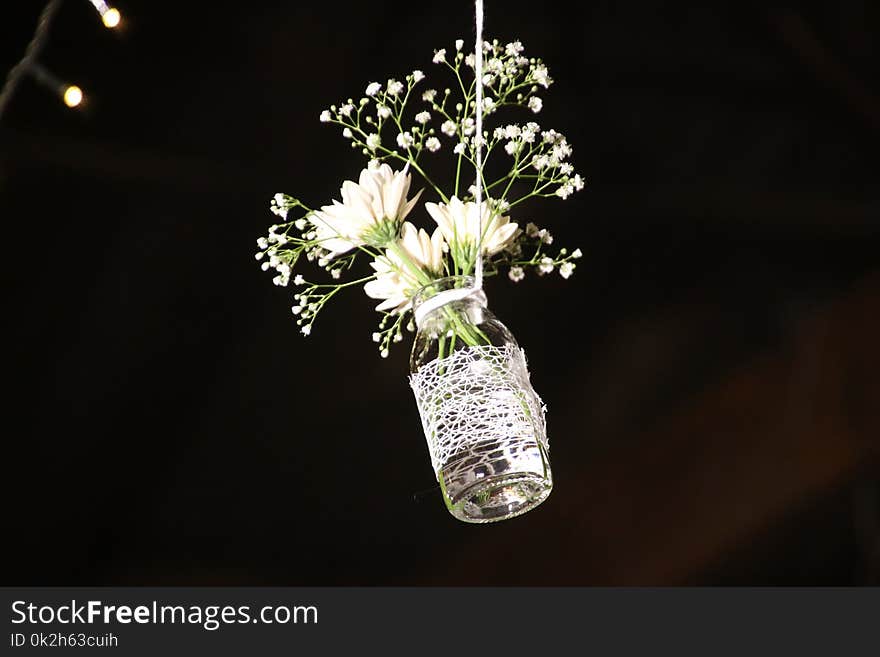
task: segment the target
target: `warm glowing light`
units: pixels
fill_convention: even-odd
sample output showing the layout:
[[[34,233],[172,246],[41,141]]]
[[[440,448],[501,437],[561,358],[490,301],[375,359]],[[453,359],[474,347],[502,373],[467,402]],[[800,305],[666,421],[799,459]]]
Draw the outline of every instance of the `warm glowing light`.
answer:
[[[119,25],[121,18],[120,12],[115,8],[109,8],[102,14],[102,18],[103,22],[106,27],[111,29],[116,27]]]
[[[70,85],[65,89],[63,97],[64,102],[68,107],[73,108],[79,105],[83,99],[83,92],[77,85]]]

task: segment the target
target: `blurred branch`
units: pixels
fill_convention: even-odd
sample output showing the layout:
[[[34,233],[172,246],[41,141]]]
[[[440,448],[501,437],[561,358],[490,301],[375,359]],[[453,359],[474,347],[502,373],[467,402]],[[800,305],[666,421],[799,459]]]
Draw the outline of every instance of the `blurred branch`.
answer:
[[[7,75],[3,88],[0,92],[0,119],[1,119],[21,79],[30,69],[37,59],[46,42],[51,22],[61,4],[62,0],[50,0],[41,13],[39,17],[35,31],[29,43],[21,60],[12,67]]]
[[[801,15],[791,12],[782,12],[773,17],[773,22],[782,39],[812,70],[819,79],[831,88],[836,89],[847,102],[851,108],[868,120],[876,130],[880,130],[880,98],[848,70],[819,39]]]

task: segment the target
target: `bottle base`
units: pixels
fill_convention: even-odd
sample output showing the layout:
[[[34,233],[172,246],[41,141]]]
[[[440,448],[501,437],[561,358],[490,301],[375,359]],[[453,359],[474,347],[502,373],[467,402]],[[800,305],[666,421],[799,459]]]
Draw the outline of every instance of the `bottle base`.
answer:
[[[455,499],[451,499],[444,490],[444,500],[450,513],[459,520],[471,523],[488,523],[508,519],[525,513],[542,503],[549,495],[552,489],[552,481],[547,477],[528,472],[506,474],[483,478],[459,492]]]

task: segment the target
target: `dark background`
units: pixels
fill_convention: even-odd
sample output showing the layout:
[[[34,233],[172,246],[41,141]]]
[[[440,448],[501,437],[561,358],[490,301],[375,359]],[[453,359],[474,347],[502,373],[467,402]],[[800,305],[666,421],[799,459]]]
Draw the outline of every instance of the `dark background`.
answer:
[[[52,25],[42,64],[86,90],[87,104],[73,112],[31,80],[24,80],[0,124],[0,215],[4,226],[7,486],[4,502],[5,585],[70,584],[380,585],[405,584],[877,584],[880,579],[878,440],[880,433],[880,164],[880,15],[872,0],[819,3],[734,3],[695,7],[659,2],[522,3],[486,1],[486,35],[525,43],[527,53],[544,58],[554,78],[539,121],[568,135],[588,187],[565,202],[550,200],[523,209],[562,244],[585,252],[573,277],[487,282],[490,305],[529,353],[533,384],[546,402],[556,489],[545,504],[521,518],[485,527],[460,524],[442,507],[407,380],[407,342],[381,361],[371,340],[375,302],[355,290],[326,309],[309,338],[300,337],[290,312],[292,289],[276,288],[254,260],[255,241],[273,221],[267,201],[282,190],[316,206],[330,201],[363,164],[333,128],[317,123],[321,108],[362,92],[366,84],[421,68],[431,77],[433,49],[473,38],[471,3],[236,3],[119,1],[125,29],[106,31],[86,0],[67,0]],[[22,55],[43,3],[7,1],[0,12],[0,63],[5,71]]]

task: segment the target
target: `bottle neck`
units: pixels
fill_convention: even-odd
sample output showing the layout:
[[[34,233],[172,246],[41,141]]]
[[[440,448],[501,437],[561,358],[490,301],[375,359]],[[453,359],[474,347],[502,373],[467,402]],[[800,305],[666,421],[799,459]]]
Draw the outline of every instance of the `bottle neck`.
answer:
[[[417,326],[421,327],[425,320],[438,309],[451,303],[477,304],[484,309],[487,304],[486,296],[481,288],[475,287],[475,282],[472,276],[455,276],[439,279],[431,282],[416,293],[413,298],[414,318]]]
[[[429,316],[439,309],[449,304],[462,305],[478,304],[480,308],[485,308],[487,304],[486,296],[482,290],[474,290],[470,288],[460,288],[441,291],[418,304],[415,308],[414,315],[416,325],[420,328]]]

